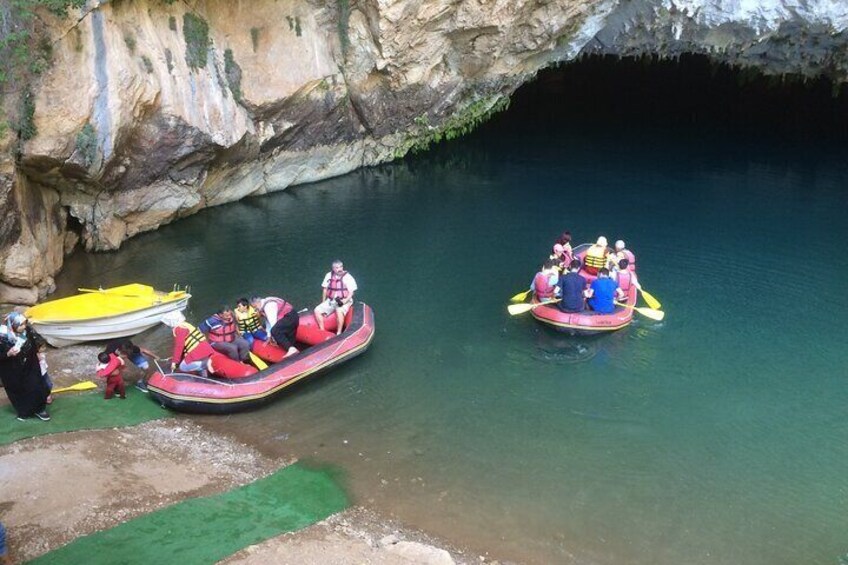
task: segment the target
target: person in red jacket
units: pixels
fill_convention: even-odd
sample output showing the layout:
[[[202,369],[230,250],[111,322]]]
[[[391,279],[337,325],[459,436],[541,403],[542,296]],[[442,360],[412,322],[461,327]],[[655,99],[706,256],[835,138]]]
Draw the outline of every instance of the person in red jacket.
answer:
[[[122,374],[125,364],[120,357],[113,353],[102,352],[98,354],[98,364],[96,368],[96,373],[98,377],[106,379],[106,386],[104,395],[104,399],[111,399],[116,391],[122,399],[126,399],[125,386]]]
[[[208,375],[207,366],[207,361],[214,351],[207,339],[199,330],[185,320],[181,312],[170,312],[162,317],[162,322],[172,328],[172,333],[174,337],[174,342],[171,360],[171,371],[174,372],[178,369],[184,372],[196,372],[204,377]]]

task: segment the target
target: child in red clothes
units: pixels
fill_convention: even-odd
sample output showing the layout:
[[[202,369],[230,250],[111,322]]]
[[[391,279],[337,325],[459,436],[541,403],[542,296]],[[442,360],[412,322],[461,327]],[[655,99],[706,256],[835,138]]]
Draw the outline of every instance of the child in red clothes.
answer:
[[[124,367],[124,361],[114,353],[101,352],[97,355],[99,363],[96,368],[96,372],[97,376],[106,379],[106,385],[104,399],[111,399],[116,391],[121,399],[125,399],[125,387],[122,375],[122,371]]]

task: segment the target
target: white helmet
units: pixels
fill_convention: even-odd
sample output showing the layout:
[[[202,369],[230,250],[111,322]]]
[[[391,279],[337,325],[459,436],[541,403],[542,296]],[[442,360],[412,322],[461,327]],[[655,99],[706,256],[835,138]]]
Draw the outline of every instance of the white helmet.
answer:
[[[607,238],[603,236],[599,236],[597,240],[596,245],[604,247],[608,246]]]
[[[179,311],[173,311],[167,313],[162,316],[161,321],[164,324],[172,328],[176,326],[185,321],[185,316]]]

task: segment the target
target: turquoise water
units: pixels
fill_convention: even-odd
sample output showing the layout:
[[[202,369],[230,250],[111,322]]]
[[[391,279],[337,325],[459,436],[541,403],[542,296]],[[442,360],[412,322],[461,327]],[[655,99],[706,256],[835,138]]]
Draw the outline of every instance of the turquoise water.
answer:
[[[765,139],[689,130],[554,128],[530,120],[520,128],[496,121],[478,133],[417,158],[274,195],[209,210],[130,241],[117,254],[73,255],[59,281],[61,289],[142,280],[161,286],[192,284],[191,318],[198,320],[219,302],[255,292],[278,294],[305,308],[319,300],[319,284],[332,259],[340,256],[361,286],[359,297],[375,309],[378,336],[364,356],[254,413],[195,419],[245,440],[270,453],[341,464],[354,500],[491,557],[537,563],[646,564],[834,564],[848,552],[848,386],[843,327],[848,311],[848,254],[841,248],[848,239],[848,172],[844,144],[781,144]],[[641,284],[662,302],[667,315],[661,324],[639,317],[629,329],[600,338],[570,338],[547,331],[528,317],[508,317],[505,300],[525,287],[556,235],[567,227],[579,241],[624,238],[638,256]],[[141,338],[167,355],[166,332],[157,329]]]

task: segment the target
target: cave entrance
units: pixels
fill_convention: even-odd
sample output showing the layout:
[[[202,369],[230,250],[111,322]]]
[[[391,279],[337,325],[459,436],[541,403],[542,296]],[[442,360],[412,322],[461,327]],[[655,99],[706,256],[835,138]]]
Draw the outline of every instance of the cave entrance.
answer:
[[[736,68],[714,62],[705,56],[687,55],[672,60],[649,57],[623,58],[608,56],[591,56],[541,71],[536,79],[518,89],[513,96],[510,109],[494,118],[490,127],[505,131],[557,127],[576,131],[603,126],[631,130],[650,128],[711,133],[741,134],[767,138],[781,137],[790,140],[822,139],[848,141],[848,86],[836,84],[828,78],[805,78],[798,76],[767,76],[756,70]]]

